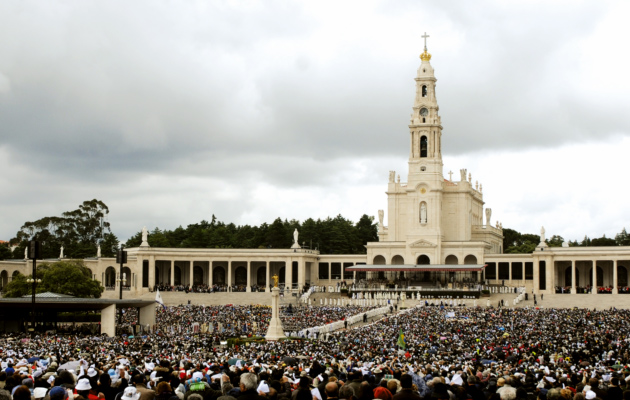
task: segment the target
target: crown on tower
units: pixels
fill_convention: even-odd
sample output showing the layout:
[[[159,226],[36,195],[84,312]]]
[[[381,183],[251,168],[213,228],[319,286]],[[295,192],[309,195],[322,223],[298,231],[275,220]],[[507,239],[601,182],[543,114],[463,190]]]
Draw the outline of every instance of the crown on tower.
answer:
[[[425,48],[424,52],[420,55],[420,59],[423,61],[429,61],[431,58],[431,54],[429,54]]]

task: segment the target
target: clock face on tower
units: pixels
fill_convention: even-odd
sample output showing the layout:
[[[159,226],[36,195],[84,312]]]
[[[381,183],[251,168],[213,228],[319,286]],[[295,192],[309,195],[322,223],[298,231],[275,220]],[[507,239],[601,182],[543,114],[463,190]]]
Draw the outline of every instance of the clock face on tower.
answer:
[[[428,114],[428,109],[426,108],[422,108],[420,111],[420,115],[424,117],[426,117]]]

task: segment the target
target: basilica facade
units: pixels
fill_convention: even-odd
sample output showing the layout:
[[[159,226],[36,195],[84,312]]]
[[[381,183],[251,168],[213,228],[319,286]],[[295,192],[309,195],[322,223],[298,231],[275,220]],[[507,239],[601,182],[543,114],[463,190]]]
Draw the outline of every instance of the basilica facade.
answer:
[[[465,168],[444,177],[442,157],[442,125],[437,98],[437,82],[426,45],[415,78],[415,93],[409,125],[409,152],[405,183],[398,172],[390,171],[386,185],[387,203],[383,210],[378,211],[378,242],[367,243],[365,255],[330,255],[299,247],[296,242],[291,249],[208,249],[152,248],[145,241],[140,247],[128,249],[128,260],[121,273],[114,259],[98,257],[83,260],[94,276],[106,289],[104,297],[117,298],[121,284],[127,296],[140,296],[160,286],[181,287],[216,287],[247,292],[269,290],[271,276],[278,275],[282,286],[298,290],[307,285],[334,286],[338,283],[381,281],[399,282],[403,286],[419,287],[448,286],[464,282],[467,287],[483,284],[523,287],[532,293],[603,294],[629,294],[630,247],[548,247],[543,241],[532,254],[503,254],[503,235],[501,223],[492,223],[492,210],[484,203],[483,189]],[[0,262],[0,286],[6,285],[17,272],[30,274],[31,260],[9,260]]]

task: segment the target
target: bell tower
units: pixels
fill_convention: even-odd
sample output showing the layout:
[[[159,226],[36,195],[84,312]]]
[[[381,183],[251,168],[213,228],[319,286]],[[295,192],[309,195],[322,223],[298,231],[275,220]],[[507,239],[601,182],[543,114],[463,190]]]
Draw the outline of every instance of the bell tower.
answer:
[[[437,102],[435,89],[437,80],[434,75],[434,71],[430,63],[431,55],[427,52],[426,39],[430,36],[425,33],[423,37],[425,42],[424,51],[420,56],[421,64],[417,71],[415,97],[413,105],[409,128],[410,134],[410,149],[408,183],[410,187],[423,182],[431,186],[436,183],[440,188],[443,181],[441,149],[441,119],[438,114],[439,108]]]

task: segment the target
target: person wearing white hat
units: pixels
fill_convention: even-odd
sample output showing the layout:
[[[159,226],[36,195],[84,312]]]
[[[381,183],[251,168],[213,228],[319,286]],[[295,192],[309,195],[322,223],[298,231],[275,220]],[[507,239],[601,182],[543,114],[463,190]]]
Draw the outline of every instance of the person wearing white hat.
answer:
[[[87,399],[89,390],[93,389],[92,388],[90,384],[90,382],[88,378],[82,378],[81,380],[80,378],[75,388],[77,392],[77,393],[81,395]]]
[[[121,395],[120,400],[139,400],[141,395],[136,389],[136,388],[132,386],[128,386],[124,391],[122,397]]]

